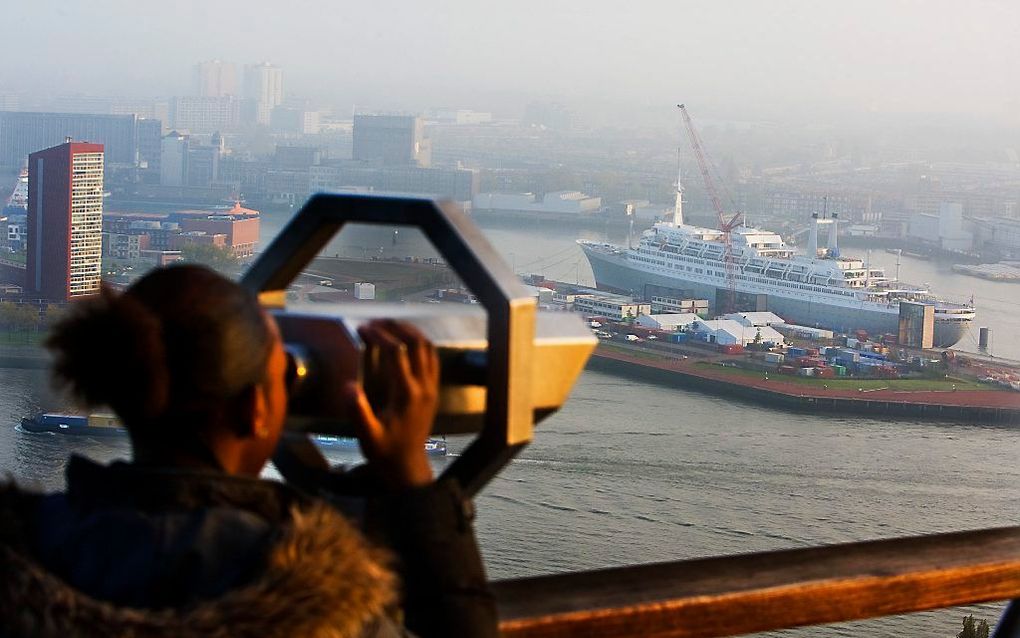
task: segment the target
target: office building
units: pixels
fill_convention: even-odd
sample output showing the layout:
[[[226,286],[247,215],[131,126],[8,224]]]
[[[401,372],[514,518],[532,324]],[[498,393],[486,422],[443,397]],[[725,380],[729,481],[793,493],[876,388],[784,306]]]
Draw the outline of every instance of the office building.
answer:
[[[193,71],[194,95],[201,97],[221,98],[230,96],[235,97],[239,95],[235,64],[216,59],[196,64]]]
[[[268,62],[246,65],[244,76],[245,122],[266,126],[270,125],[273,109],[281,105],[283,101],[283,85],[282,70]]]
[[[138,166],[158,174],[160,169],[162,131],[163,123],[157,119],[137,119],[137,150]]]
[[[182,186],[186,184],[187,176],[187,170],[188,152],[191,138],[176,131],[172,131],[162,139],[161,146],[160,173],[160,184],[166,186]]]
[[[186,185],[192,187],[207,188],[218,180],[219,174],[219,162],[222,151],[221,147],[214,145],[201,145],[191,144],[188,150],[186,176]]]
[[[224,151],[222,136],[213,134],[210,144],[201,144],[194,138],[177,131],[173,131],[162,139],[160,166],[160,185],[165,186],[206,188],[218,181],[220,160]]]
[[[429,165],[428,148],[423,139],[423,124],[421,118],[413,116],[371,115],[355,115],[353,126],[353,159],[359,161],[379,162],[385,165],[412,165],[425,166]]]
[[[0,112],[0,169],[17,170],[24,166],[30,153],[60,144],[68,138],[89,140],[94,143],[103,145],[105,149],[105,163],[135,167],[138,156],[138,118],[134,115],[102,115],[59,113],[15,112]]]
[[[274,132],[283,134],[314,135],[320,133],[320,112],[288,107],[276,107],[271,113],[271,125]]]
[[[25,290],[54,301],[66,301],[76,297],[99,293],[101,270],[104,153],[102,144],[70,142],[33,153],[29,156],[28,236]]]
[[[179,131],[185,131],[189,133],[206,134],[213,133],[217,131],[232,131],[238,127],[240,119],[240,103],[238,99],[232,96],[210,97],[192,97],[187,96],[172,98],[170,106],[170,118],[172,127]]]

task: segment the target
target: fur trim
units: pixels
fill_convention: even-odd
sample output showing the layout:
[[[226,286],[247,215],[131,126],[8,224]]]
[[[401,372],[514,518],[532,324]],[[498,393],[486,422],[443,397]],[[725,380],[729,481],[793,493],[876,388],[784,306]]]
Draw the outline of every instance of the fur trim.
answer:
[[[390,557],[386,551],[370,546],[360,533],[329,505],[317,503],[309,508],[292,510],[292,520],[268,556],[267,565],[258,579],[217,599],[202,602],[190,608],[154,610],[120,608],[80,593],[15,549],[20,544],[17,538],[0,538],[0,633],[2,635],[60,638],[79,637],[112,638],[272,637],[307,636],[313,638],[354,638],[371,632],[396,602],[397,582],[389,567]],[[11,489],[0,489],[0,496],[10,504]],[[15,513],[4,506],[4,516]]]

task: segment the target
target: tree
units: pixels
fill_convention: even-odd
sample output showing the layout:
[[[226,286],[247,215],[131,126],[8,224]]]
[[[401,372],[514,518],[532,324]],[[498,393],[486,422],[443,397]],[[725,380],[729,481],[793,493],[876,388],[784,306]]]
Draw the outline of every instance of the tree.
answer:
[[[181,257],[187,261],[200,263],[216,270],[223,271],[235,270],[238,265],[238,261],[229,248],[198,244],[187,244],[181,247]]]
[[[963,618],[963,627],[962,632],[958,633],[957,638],[988,638],[990,633],[990,628],[986,620],[975,621],[973,615],[969,615]]]
[[[39,311],[36,306],[28,304],[21,304],[16,307],[14,318],[14,327],[19,330],[23,331],[36,330],[40,327],[40,322]]]
[[[46,326],[52,326],[61,319],[66,311],[64,306],[57,304],[48,304],[44,310],[43,320]]]

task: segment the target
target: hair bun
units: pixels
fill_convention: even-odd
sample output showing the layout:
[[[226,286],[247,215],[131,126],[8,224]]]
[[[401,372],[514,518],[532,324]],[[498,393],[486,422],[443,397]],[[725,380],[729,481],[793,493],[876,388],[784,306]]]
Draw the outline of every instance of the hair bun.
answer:
[[[75,303],[70,314],[56,325],[45,345],[55,353],[53,371],[55,382],[64,386],[85,406],[108,405],[124,420],[150,419],[163,413],[168,404],[169,380],[162,326],[158,317],[130,294],[116,294],[105,287],[99,296]]]

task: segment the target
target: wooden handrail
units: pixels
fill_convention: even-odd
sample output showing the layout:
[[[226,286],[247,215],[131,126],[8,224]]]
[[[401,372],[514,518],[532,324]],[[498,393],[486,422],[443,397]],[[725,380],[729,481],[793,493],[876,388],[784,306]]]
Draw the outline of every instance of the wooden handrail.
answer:
[[[672,562],[499,581],[493,583],[500,610],[502,635],[516,638],[581,636],[606,638],[631,637],[703,638],[734,635],[798,626],[860,619],[1020,597],[1020,527],[1013,527]]]

